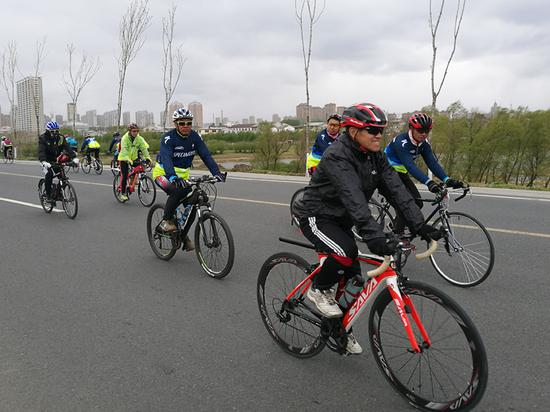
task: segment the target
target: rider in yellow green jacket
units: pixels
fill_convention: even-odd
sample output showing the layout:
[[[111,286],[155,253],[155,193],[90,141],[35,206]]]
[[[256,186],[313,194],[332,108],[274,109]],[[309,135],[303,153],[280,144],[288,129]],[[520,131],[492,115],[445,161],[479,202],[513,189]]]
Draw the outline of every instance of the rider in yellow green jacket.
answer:
[[[122,188],[121,198],[127,197],[126,191],[127,181],[129,170],[129,166],[131,163],[134,167],[139,163],[138,156],[138,152],[140,152],[143,159],[150,163],[151,161],[150,155],[148,150],[149,146],[143,137],[139,133],[139,127],[134,123],[130,123],[128,126],[128,131],[122,138],[120,144],[121,145],[120,152],[118,156],[118,160],[120,165],[122,180],[121,184]]]

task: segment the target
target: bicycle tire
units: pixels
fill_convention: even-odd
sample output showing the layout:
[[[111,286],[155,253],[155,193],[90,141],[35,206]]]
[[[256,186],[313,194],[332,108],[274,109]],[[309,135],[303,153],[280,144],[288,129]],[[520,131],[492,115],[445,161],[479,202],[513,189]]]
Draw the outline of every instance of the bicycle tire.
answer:
[[[390,232],[395,226],[395,219],[388,210],[384,208],[381,204],[373,200],[368,200],[368,206],[372,216],[377,223],[383,225],[384,231]],[[356,240],[363,242],[363,238],[359,234],[354,225],[352,231]]]
[[[164,205],[156,204],[149,209],[147,217],[147,232],[149,243],[153,251],[158,258],[167,261],[173,257],[179,248],[179,242],[176,240],[179,235],[177,232],[170,235],[158,232],[156,229],[161,220],[164,213]],[[155,212],[160,211],[160,219],[159,214]],[[158,245],[154,242],[158,241]]]
[[[85,174],[89,174],[91,170],[91,165],[86,158],[84,158],[81,163],[81,166],[82,170]]]
[[[120,171],[118,167],[118,162],[113,159],[112,159],[110,163],[111,171],[114,176],[116,176],[120,174]]]
[[[103,171],[103,164],[101,160],[102,159],[96,159],[96,164],[94,167],[94,171],[97,175],[101,175]]]
[[[46,213],[51,213],[54,207],[52,203],[46,202],[45,201],[46,196],[45,191],[44,184],[45,186],[45,180],[46,179],[42,178],[39,180],[38,187],[38,191],[40,203],[43,209]]]
[[[215,279],[221,279],[229,274],[234,263],[235,249],[233,237],[229,227],[225,220],[219,215],[212,211],[206,211],[201,215],[200,220],[196,222],[194,238],[196,255],[204,272]],[[224,246],[223,237],[227,240],[227,246]],[[222,231],[225,236],[220,237]]]
[[[122,199],[121,197],[122,193],[118,190],[119,184],[119,179],[121,179],[121,175],[117,175],[114,177],[113,184],[113,192],[116,200],[120,203],[124,203],[128,201],[130,199]]]
[[[292,196],[290,202],[290,209],[291,225],[295,225],[299,227],[299,222],[295,215],[294,209],[294,205],[296,201],[302,198],[305,191],[305,187],[298,189]]]
[[[316,355],[322,351],[326,344],[321,335],[321,320],[315,318],[303,303],[304,297],[300,297],[289,303],[284,303],[285,297],[309,274],[310,266],[302,257],[289,252],[281,252],[271,256],[264,262],[258,275],[257,288],[257,298],[260,315],[267,330],[272,339],[287,353],[298,358],[308,358]],[[313,322],[310,318],[317,319]]]
[[[422,338],[413,322],[414,333],[422,353],[413,353],[398,311],[387,288],[381,292],[373,304],[369,318],[369,331],[370,343],[376,363],[390,385],[414,407],[427,411],[464,411],[472,409],[482,398],[488,381],[488,368],[486,352],[480,336],[473,322],[460,306],[446,294],[428,285],[418,282],[408,281],[399,287],[402,293],[410,297],[420,318],[425,320],[424,324],[431,341],[431,346],[422,342]],[[452,363],[446,371],[443,364],[447,362]]]
[[[440,247],[430,258],[432,264],[439,275],[448,282],[458,287],[473,287],[485,281],[490,274],[494,265],[495,257],[494,244],[486,228],[475,218],[465,213],[459,212],[447,212],[449,226],[442,222],[441,216],[436,219],[434,223],[436,227],[444,226],[447,230],[447,239],[451,255],[448,254],[445,247]]]
[[[13,152],[10,148],[10,150],[8,150],[7,162],[8,164],[12,164],[14,163],[14,159]]]
[[[66,182],[62,187],[62,198],[63,196],[62,202],[65,213],[70,219],[74,219],[78,212],[78,201],[77,197],[76,192],[73,186],[70,182]],[[72,207],[69,205],[75,205]]]
[[[143,178],[139,180],[138,185],[138,198],[141,204],[146,207],[150,207],[155,202],[156,198],[156,188],[154,183],[152,179],[148,176],[144,176]],[[152,193],[152,197],[150,201],[147,201],[146,195]]]

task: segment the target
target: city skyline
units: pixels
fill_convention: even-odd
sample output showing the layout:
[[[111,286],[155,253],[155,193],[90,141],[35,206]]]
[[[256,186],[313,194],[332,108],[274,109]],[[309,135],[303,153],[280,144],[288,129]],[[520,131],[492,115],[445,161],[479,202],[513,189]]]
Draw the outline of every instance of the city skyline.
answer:
[[[275,112],[282,117],[294,114],[294,107],[305,100],[305,83],[299,31],[292,2],[257,2],[250,0],[238,0],[214,5],[196,0],[185,0],[176,11],[175,44],[182,44],[186,62],[173,100],[185,102],[199,101],[204,105],[204,120],[220,116],[222,109],[225,117],[238,120],[254,115],[269,120]],[[330,1],[314,28],[310,73],[310,104],[315,107],[331,101],[346,107],[360,101],[373,101],[387,111],[400,113],[418,109],[431,103],[430,85],[431,39],[428,23],[428,3],[413,8],[406,0],[389,0],[376,16],[376,24],[364,24],[364,16],[372,12],[369,4],[356,0],[343,0],[337,3]],[[550,28],[538,10],[541,3],[530,0],[523,2],[487,0],[467,3],[455,55],[438,101],[438,109],[443,110],[459,99],[465,106],[487,112],[495,102],[504,107],[526,106],[533,110],[549,108],[550,79],[545,69],[550,61]],[[0,26],[0,47],[3,52],[9,41],[17,41],[18,69],[22,77],[33,73],[36,42],[46,38],[45,56],[40,68],[44,89],[44,108],[46,113],[63,113],[69,98],[61,83],[69,65],[65,46],[69,41],[76,46],[75,58],[80,59],[83,50],[90,57],[100,57],[103,66],[82,93],[77,104],[83,111],[92,110],[103,113],[116,108],[118,77],[116,59],[119,53],[118,39],[119,21],[129,3],[98,0],[90,7],[90,2],[58,0],[53,9],[49,3],[6,0],[0,7],[4,23]],[[162,18],[166,16],[171,0],[150,1],[151,26],[145,32],[144,45],[128,68],[122,110],[133,112],[147,110],[158,115],[163,106],[162,67]],[[438,60],[436,80],[441,78],[451,46],[454,5],[447,2],[438,37]],[[9,107],[5,92],[0,88],[0,107]],[[63,10],[63,24],[42,24],[59,19],[59,10]],[[21,30],[21,22],[32,25],[33,30]]]

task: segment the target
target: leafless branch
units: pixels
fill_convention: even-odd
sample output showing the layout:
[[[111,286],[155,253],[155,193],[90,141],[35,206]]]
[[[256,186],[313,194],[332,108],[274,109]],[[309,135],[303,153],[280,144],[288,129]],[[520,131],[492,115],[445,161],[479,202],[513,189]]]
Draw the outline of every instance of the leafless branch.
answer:
[[[2,83],[6,93],[10,106],[10,117],[14,140],[17,138],[17,126],[16,122],[17,114],[17,108],[15,102],[15,71],[17,67],[17,45],[15,41],[10,41],[2,55]]]

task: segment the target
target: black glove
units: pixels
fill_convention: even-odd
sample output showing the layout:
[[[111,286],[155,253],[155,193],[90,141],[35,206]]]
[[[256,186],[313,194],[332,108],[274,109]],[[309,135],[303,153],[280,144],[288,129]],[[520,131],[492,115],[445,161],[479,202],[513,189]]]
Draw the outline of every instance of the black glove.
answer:
[[[443,190],[443,188],[432,180],[430,180],[427,184],[429,191],[435,194],[441,194],[441,193]]]
[[[189,183],[185,180],[179,177],[170,180],[173,185],[177,188],[187,188],[189,185]]]
[[[454,189],[464,188],[465,186],[463,182],[450,178],[445,182],[445,183],[447,187],[450,187]]]
[[[397,245],[399,244],[399,240],[392,234],[386,234],[385,237],[380,237],[368,240],[366,240],[367,245],[370,251],[375,254],[381,256],[392,256],[396,251]]]
[[[225,182],[226,181],[227,173],[226,171],[225,173],[221,173],[217,174],[214,176],[217,180],[217,181],[221,182]]]
[[[424,240],[428,242],[433,239],[433,240],[437,241],[438,240],[442,237],[442,234],[440,230],[433,227],[433,226],[426,224],[425,224],[419,229],[417,234]]]

